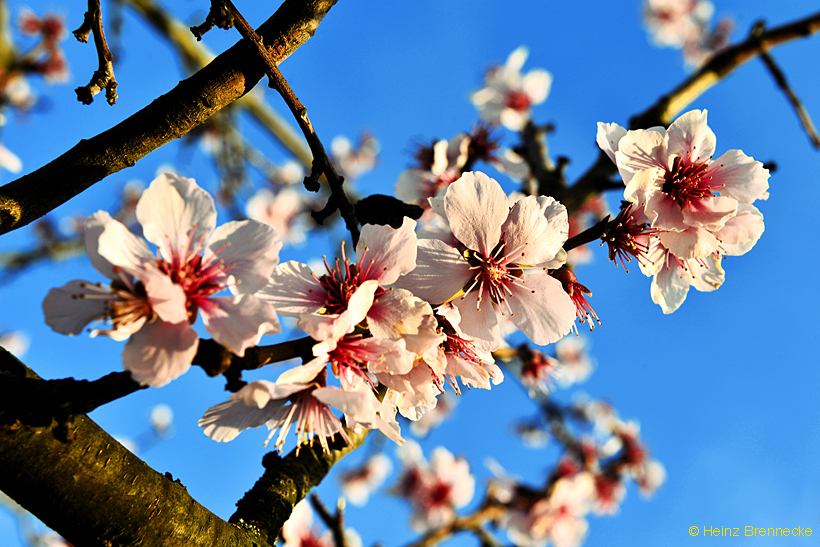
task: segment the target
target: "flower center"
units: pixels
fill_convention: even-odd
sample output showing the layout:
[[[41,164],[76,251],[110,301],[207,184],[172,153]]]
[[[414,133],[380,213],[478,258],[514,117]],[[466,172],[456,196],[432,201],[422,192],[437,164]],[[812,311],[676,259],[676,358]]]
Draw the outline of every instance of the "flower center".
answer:
[[[530,99],[528,95],[522,91],[518,90],[509,90],[505,96],[505,106],[513,110],[521,112],[526,111],[530,106]]]
[[[704,162],[691,163],[680,156],[674,159],[672,170],[666,176],[662,191],[667,194],[682,208],[686,207],[691,201],[713,196],[711,171],[708,164]]]
[[[516,285],[526,288],[525,281],[521,278],[526,267],[509,261],[507,256],[515,256],[517,249],[510,253],[506,253],[506,244],[502,236],[501,241],[487,258],[477,251],[467,250],[465,254],[471,269],[476,271],[474,276],[463,290],[465,294],[460,298],[464,299],[467,294],[474,289],[478,291],[477,302],[477,310],[479,310],[485,290],[494,304],[505,306],[510,315],[514,315],[506,298],[514,293],[510,287]]]
[[[360,260],[367,265],[363,268],[351,263],[345,254],[344,243],[342,243],[342,262],[337,258],[332,268],[323,257],[325,267],[328,273],[320,277],[313,275],[325,291],[325,305],[321,313],[328,315],[339,314],[347,309],[349,300],[359,286],[370,278],[371,268],[373,261],[365,262],[368,250],[366,247]],[[374,294],[374,300],[387,292],[387,290],[379,287]]]
[[[97,292],[98,294],[85,293],[72,296],[73,298],[96,299],[105,299],[105,317],[110,323],[114,331],[144,317],[149,321],[155,317],[147,297],[144,285],[139,280],[135,283],[118,268],[114,270],[121,277],[112,281],[109,288],[99,283],[82,283],[81,288]]]

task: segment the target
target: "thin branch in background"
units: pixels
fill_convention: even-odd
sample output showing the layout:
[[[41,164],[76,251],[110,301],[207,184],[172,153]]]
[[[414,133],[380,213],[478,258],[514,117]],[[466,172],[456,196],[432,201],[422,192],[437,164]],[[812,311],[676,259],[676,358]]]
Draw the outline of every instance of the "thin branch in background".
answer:
[[[777,85],[784,93],[797,114],[800,122],[813,145],[816,149],[820,149],[820,138],[807,110],[789,84],[784,73],[767,50],[762,44],[760,50],[760,58],[764,65],[768,70]],[[751,32],[751,36],[760,36],[765,30],[765,26],[763,22],[759,22],[753,28]]]
[[[311,191],[318,191],[320,187],[319,179],[322,175],[326,175],[331,192],[326,208],[313,216],[319,222],[338,209],[352,237],[354,247],[359,240],[359,225],[356,218],[355,209],[343,189],[343,179],[335,169],[308,117],[306,108],[299,100],[279,70],[276,62],[270,51],[263,44],[261,38],[229,0],[225,0],[224,4],[229,9],[232,22],[243,37],[249,41],[266,65],[266,73],[269,77],[269,85],[280,93],[298,122],[314,156],[311,174],[305,178],[305,188]]]
[[[99,67],[94,73],[90,82],[85,86],[80,87],[75,90],[78,100],[86,105],[91,104],[94,96],[104,89],[106,90],[106,97],[108,104],[114,105],[118,96],[116,91],[117,85],[113,68],[113,56],[108,47],[104,33],[101,13],[100,0],[88,0],[88,10],[85,14],[83,24],[73,33],[77,40],[84,43],[88,42],[89,34],[93,34],[99,62]]]
[[[339,498],[335,515],[330,513],[327,508],[315,492],[309,497],[311,505],[331,532],[333,536],[335,547],[348,547],[344,532],[344,498]]]

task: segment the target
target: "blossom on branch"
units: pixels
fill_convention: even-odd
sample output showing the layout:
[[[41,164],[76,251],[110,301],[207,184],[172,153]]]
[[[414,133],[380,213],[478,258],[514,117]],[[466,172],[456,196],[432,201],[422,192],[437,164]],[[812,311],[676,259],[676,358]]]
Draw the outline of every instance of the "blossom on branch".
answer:
[[[566,209],[552,198],[544,196],[527,196],[509,208],[506,195],[497,182],[481,172],[468,172],[448,188],[445,197],[430,199],[432,208],[448,222],[454,236],[467,250],[463,253],[439,240],[423,240],[419,242],[416,268],[401,278],[398,284],[436,306],[450,301],[459,310],[461,331],[470,337],[485,344],[490,351],[500,346],[500,338],[498,313],[509,315],[513,323],[534,342],[541,345],[556,341],[568,333],[574,323],[575,306],[559,282],[547,272],[563,264],[566,254],[561,247],[567,238],[568,226]]]
[[[552,75],[544,69],[534,69],[525,74],[520,72],[529,54],[528,48],[521,46],[510,54],[504,65],[491,68],[485,75],[485,87],[471,94],[471,100],[478,109],[482,118],[491,124],[503,126],[514,131],[521,131],[530,119],[532,106],[545,102],[552,82]]]

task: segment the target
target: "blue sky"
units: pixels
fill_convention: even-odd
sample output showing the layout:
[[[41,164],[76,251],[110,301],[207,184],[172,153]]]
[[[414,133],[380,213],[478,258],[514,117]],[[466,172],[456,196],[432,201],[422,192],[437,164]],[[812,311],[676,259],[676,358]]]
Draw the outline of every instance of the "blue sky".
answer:
[[[820,535],[820,422],[817,319],[818,302],[815,207],[820,197],[820,153],[811,148],[790,107],[759,61],[752,61],[690,105],[709,111],[709,124],[717,136],[717,154],[736,148],[759,160],[778,162],[770,181],[770,200],[759,204],[767,229],[750,254],[725,260],[726,284],[713,294],[692,292],[680,310],[666,317],[649,297],[649,278],[613,267],[596,245],[594,263],[579,268],[579,279],[594,291],[591,303],[605,324],[588,336],[598,368],[580,390],[614,404],[622,418],[638,420],[651,454],[665,464],[669,479],[652,500],[646,502],[631,488],[617,517],[591,517],[587,546],[688,545],[707,540],[687,534],[690,526],[816,527]],[[409,165],[412,142],[449,137],[471,128],[478,116],[467,95],[480,87],[484,70],[524,43],[531,49],[526,68],[543,67],[555,76],[550,95],[533,113],[538,123],[554,122],[556,130],[549,140],[552,154],[570,156],[569,179],[579,176],[596,158],[595,134],[597,121],[624,124],[687,76],[679,51],[652,47],[640,22],[640,2],[507,2],[502,9],[489,0],[405,3],[340,0],[311,40],[280,66],[326,143],[337,134],[355,139],[365,129],[376,134],[382,147],[377,168],[356,183],[361,193],[390,193],[400,172]],[[195,424],[205,408],[224,400],[223,384],[194,370],[162,389],[142,391],[95,411],[91,416],[114,435],[136,438],[147,429],[151,406],[167,403],[175,412],[175,436],[139,455],[157,470],[178,476],[195,498],[224,519],[261,472],[263,431],[248,431],[227,445],[211,442]],[[25,172],[36,169],[77,143],[114,125],[174,86],[183,76],[166,43],[126,9],[122,62],[116,69],[120,97],[115,108],[98,99],[89,107],[75,102],[73,88],[86,83],[97,62],[92,45],[64,42],[73,78],[68,85],[41,88],[49,110],[10,118],[1,140],[23,159]],[[35,267],[0,290],[0,330],[24,329],[34,341],[24,360],[43,377],[95,378],[120,368],[121,346],[113,341],[56,335],[44,324],[40,304],[49,289],[77,278],[98,279],[85,257]],[[487,455],[536,484],[555,461],[555,449],[527,449],[512,432],[511,420],[533,413],[535,406],[511,380],[489,391],[465,392],[452,419],[421,442],[427,454],[438,444],[466,457],[482,485],[488,474],[482,463]],[[122,185],[131,180],[151,181],[160,165],[169,164],[211,190],[218,179],[202,150],[182,150],[173,142],[54,211],[54,219],[111,208]],[[346,517],[368,545],[400,546],[410,542],[409,507],[389,497],[362,509],[350,507]],[[772,52],[810,112],[820,119],[820,36],[779,47]],[[772,26],[802,17],[817,9],[813,1],[716,0],[716,15],[735,18],[733,42],[743,38],[753,22],[763,17]],[[163,3],[179,17],[192,25],[204,19],[207,2],[181,1]],[[53,2],[27,2],[38,14],[49,8],[66,15],[70,30],[79,26],[82,13]],[[263,139],[250,120],[241,120],[246,133],[277,162],[286,158],[280,147]],[[2,545],[20,546],[13,519],[0,510]],[[0,239],[0,252],[28,244],[32,235],[26,228]],[[234,33],[212,31],[204,40],[217,53],[237,40]],[[252,25],[268,16],[255,2],[236,2]],[[339,492],[332,476],[318,492],[331,505]],[[772,545],[772,538],[720,538],[745,545]],[[332,257],[334,237],[320,236],[314,242]],[[284,250],[282,260],[310,258],[305,251]],[[276,110],[287,111],[272,91],[264,91]],[[781,544],[815,545],[814,536]],[[363,459],[354,453],[341,469]],[[574,389],[556,395],[568,401]],[[9,2],[15,15],[23,4]],[[257,376],[274,379],[279,370]]]

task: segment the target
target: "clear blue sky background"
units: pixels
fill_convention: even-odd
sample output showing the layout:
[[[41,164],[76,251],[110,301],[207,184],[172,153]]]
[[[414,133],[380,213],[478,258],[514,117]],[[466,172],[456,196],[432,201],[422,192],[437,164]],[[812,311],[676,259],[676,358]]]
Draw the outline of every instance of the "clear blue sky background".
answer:
[[[810,527],[817,530],[811,538],[714,538],[737,545],[817,545],[820,528],[820,434],[816,214],[820,193],[820,153],[812,149],[787,102],[759,61],[752,61],[690,105],[709,110],[709,124],[717,136],[717,154],[737,148],[761,161],[777,161],[768,201],[759,204],[767,229],[752,253],[725,261],[727,283],[711,295],[692,291],[682,308],[668,317],[649,298],[649,278],[613,267],[596,245],[594,262],[579,269],[579,278],[595,292],[592,304],[605,323],[590,336],[597,369],[582,390],[613,403],[624,419],[636,419],[653,456],[665,464],[669,480],[648,503],[631,488],[617,517],[590,517],[589,546],[690,545],[710,540],[688,536],[689,526]],[[480,87],[484,70],[524,43],[532,50],[526,68],[542,67],[554,73],[549,99],[534,110],[536,121],[557,125],[549,143],[553,153],[570,156],[569,178],[574,179],[596,159],[595,133],[597,121],[627,124],[629,116],[644,109],[688,75],[678,51],[652,47],[641,24],[640,2],[450,1],[395,2],[339,0],[312,39],[281,66],[325,142],[341,134],[354,138],[363,130],[373,131],[381,143],[379,165],[358,182],[361,193],[390,193],[398,174],[411,163],[407,151],[416,139],[447,138],[471,128],[478,116],[467,95]],[[111,434],[135,438],[147,431],[150,407],[163,402],[175,412],[175,436],[139,455],[156,469],[179,478],[197,500],[225,519],[262,471],[264,431],[248,431],[229,444],[218,444],[205,437],[195,423],[206,408],[224,400],[223,384],[195,369],[163,389],[141,391],[91,414]],[[116,68],[120,98],[115,108],[98,99],[89,107],[75,102],[73,88],[86,83],[97,63],[93,47],[66,40],[65,49],[73,74],[69,85],[41,89],[50,108],[23,118],[11,116],[1,140],[22,158],[26,173],[122,120],[174,86],[183,77],[167,43],[126,9],[122,63]],[[99,279],[85,257],[34,268],[0,290],[0,329],[24,329],[34,341],[24,361],[45,378],[95,378],[120,368],[121,345],[109,340],[60,336],[44,325],[40,303],[49,289],[76,278]],[[453,418],[421,443],[427,454],[438,444],[466,457],[478,476],[479,493],[488,474],[482,463],[487,455],[536,484],[555,461],[555,449],[527,449],[512,432],[511,421],[536,409],[511,380],[488,392],[476,390],[464,394]],[[169,163],[207,188],[216,188],[216,175],[203,152],[173,143],[100,183],[54,212],[55,218],[113,208],[118,190],[129,180],[151,181],[160,165]],[[350,506],[346,517],[368,545],[402,546],[415,537],[406,527],[411,510],[396,499],[381,500],[363,509]],[[811,113],[820,120],[820,36],[777,48],[773,53]],[[818,8],[814,1],[716,0],[716,15],[735,18],[734,42],[744,37],[753,22],[764,16],[771,26],[803,17]],[[181,0],[164,4],[187,23],[199,23],[206,15],[207,1]],[[38,1],[26,3],[40,13],[49,8],[67,15],[70,30],[80,25],[84,3],[61,4]],[[20,546],[13,518],[0,510],[0,546]],[[237,40],[235,33],[212,31],[204,41],[218,53]],[[260,24],[274,8],[237,1],[251,23]],[[0,238],[0,251],[30,243],[29,229]],[[318,491],[332,505],[338,493],[333,476]],[[276,159],[285,159],[279,147],[257,138],[258,145]],[[283,250],[282,260],[310,258],[305,251]],[[339,466],[345,469],[363,459],[364,449]],[[287,111],[272,92],[266,91],[272,104],[282,113]],[[275,380],[281,367],[253,376]],[[330,238],[323,236],[316,241],[330,255]],[[258,136],[252,121],[244,121],[249,136]],[[573,389],[557,394],[567,401]],[[10,2],[15,15],[23,4]]]

